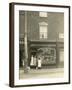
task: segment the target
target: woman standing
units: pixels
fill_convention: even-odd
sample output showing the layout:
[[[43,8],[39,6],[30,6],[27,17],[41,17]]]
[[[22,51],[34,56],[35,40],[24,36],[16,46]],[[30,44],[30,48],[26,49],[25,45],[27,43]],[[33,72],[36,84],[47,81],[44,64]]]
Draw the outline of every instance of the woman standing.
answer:
[[[38,69],[41,69],[41,58],[39,56],[38,61]]]

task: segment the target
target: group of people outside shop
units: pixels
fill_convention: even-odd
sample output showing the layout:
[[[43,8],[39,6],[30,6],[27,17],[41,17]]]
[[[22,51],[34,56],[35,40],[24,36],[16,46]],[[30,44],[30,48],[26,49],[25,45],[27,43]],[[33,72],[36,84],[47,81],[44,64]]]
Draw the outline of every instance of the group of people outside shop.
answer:
[[[41,66],[42,62],[41,64],[42,61],[40,56],[38,57],[32,55],[31,57],[30,66],[31,68],[35,67],[37,69],[41,69],[41,68],[42,64]]]

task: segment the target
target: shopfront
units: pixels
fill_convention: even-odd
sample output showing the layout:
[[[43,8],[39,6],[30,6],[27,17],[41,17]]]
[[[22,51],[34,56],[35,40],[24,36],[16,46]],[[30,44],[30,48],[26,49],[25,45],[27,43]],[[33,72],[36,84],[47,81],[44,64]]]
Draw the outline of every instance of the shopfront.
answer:
[[[31,11],[33,12],[29,11],[27,13],[27,21],[25,19],[25,12],[21,11],[20,14],[20,38],[19,36],[20,40],[20,64],[21,62],[20,66],[23,66],[23,62],[25,58],[24,57],[25,53],[24,55],[25,49],[28,53],[28,66],[31,67],[31,66],[36,67],[38,63],[38,60],[41,60],[41,67],[45,68],[54,67],[60,67],[64,62],[64,54],[63,56],[64,50],[64,14],[62,13],[45,12],[39,12]],[[25,37],[23,36],[26,36],[27,40],[27,46],[26,44],[24,47],[25,41],[24,43]],[[25,34],[25,31],[25,27],[27,27],[27,30]],[[25,20],[27,22],[27,26],[25,23]],[[26,50],[25,46],[28,48]],[[23,41],[21,39],[22,37]]]

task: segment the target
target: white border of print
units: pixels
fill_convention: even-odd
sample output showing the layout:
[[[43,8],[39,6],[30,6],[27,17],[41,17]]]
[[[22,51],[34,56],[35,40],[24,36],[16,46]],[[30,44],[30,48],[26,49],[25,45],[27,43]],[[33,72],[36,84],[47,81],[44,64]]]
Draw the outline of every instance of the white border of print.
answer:
[[[69,56],[68,57],[69,50],[68,49],[69,45],[68,42],[69,38],[68,34],[69,24],[68,26],[69,20],[68,15],[69,11],[68,10],[70,9],[66,8],[62,8],[56,7],[57,8],[53,7],[48,7],[36,6],[32,6],[24,5],[26,6],[20,5],[15,5],[14,8],[14,17],[15,15],[14,23],[14,27],[15,25],[14,30],[14,38],[15,36],[14,45],[14,53],[15,51],[14,56],[15,56],[14,59],[14,85],[28,85],[33,84],[31,85],[38,84],[44,84],[57,83],[68,82],[68,79],[69,75],[68,77],[69,64],[68,60]],[[55,12],[63,12],[64,14],[64,77],[62,78],[51,78],[37,79],[22,79],[24,80],[20,79],[19,78],[19,10],[30,11],[40,11]]]

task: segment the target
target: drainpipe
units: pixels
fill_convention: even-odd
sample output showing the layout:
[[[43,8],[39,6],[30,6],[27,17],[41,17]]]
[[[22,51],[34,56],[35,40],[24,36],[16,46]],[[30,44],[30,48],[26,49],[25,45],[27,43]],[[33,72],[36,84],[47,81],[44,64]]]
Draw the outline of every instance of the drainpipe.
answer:
[[[24,73],[28,73],[28,54],[27,41],[27,11],[25,11],[25,26],[24,39],[24,49],[25,52],[24,55],[25,53],[24,57],[25,55],[24,62]]]

